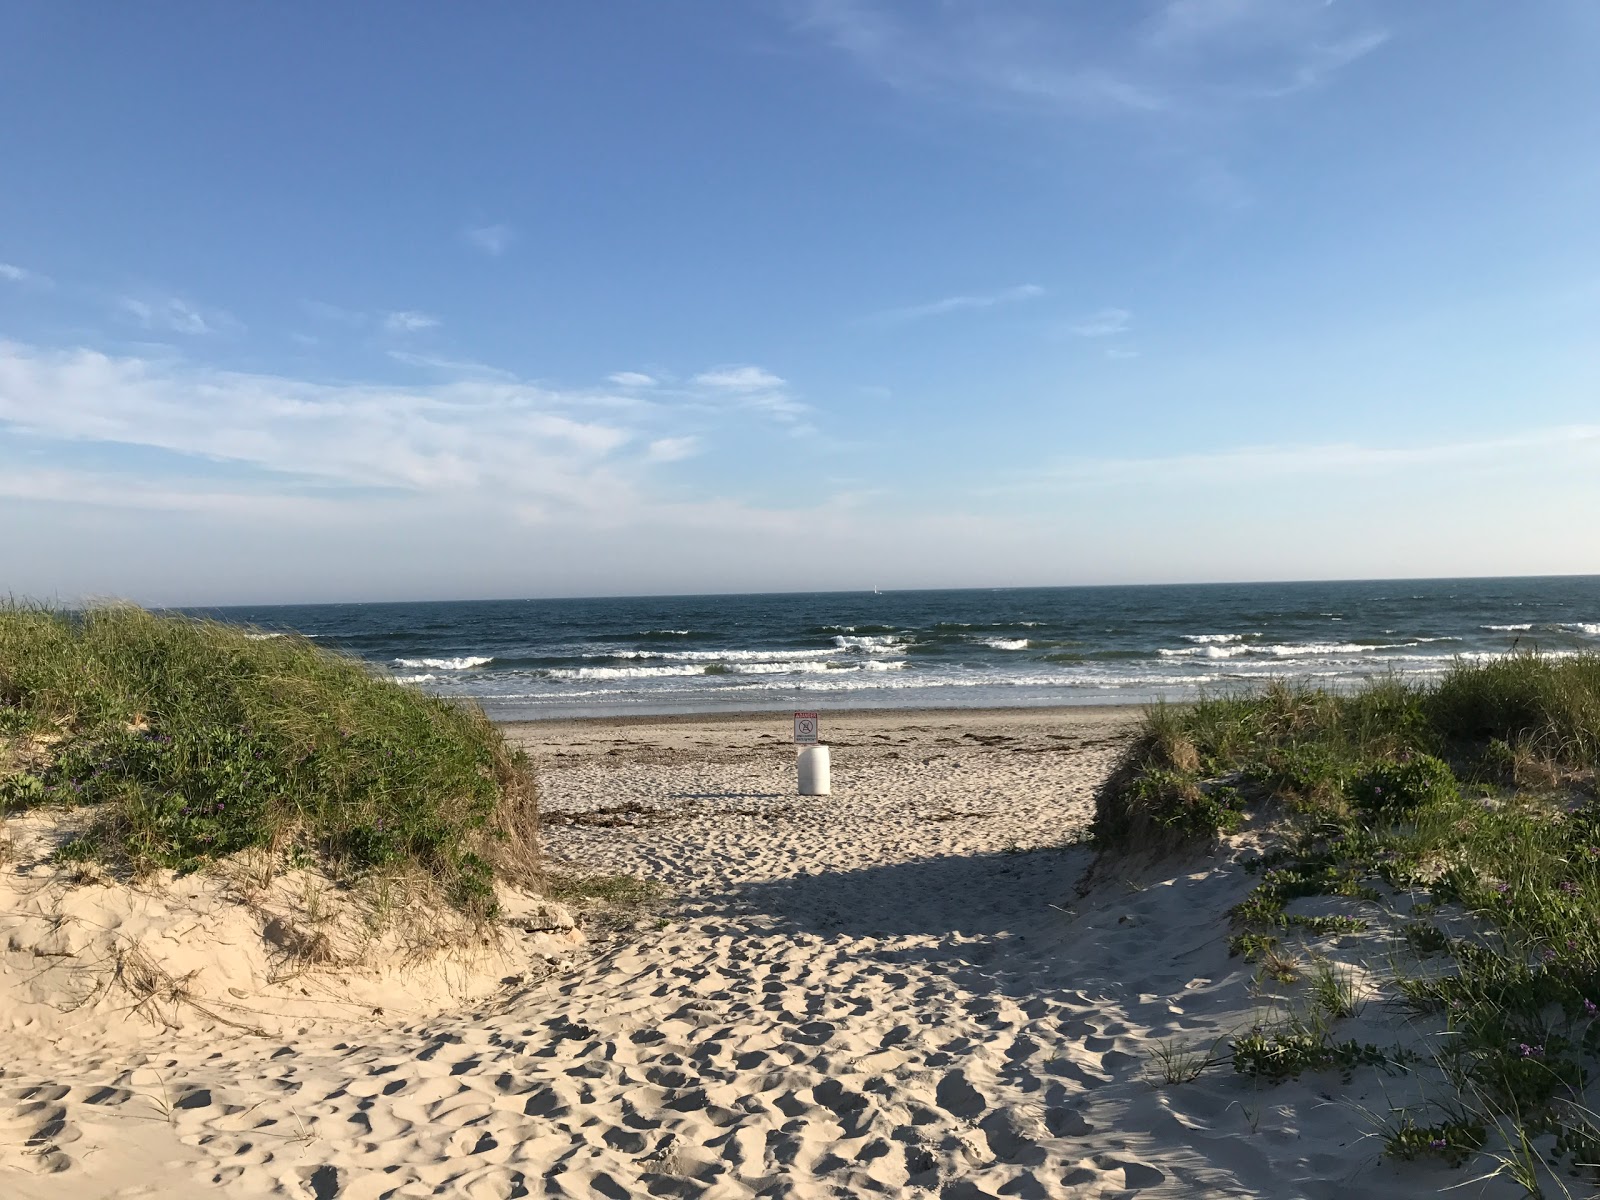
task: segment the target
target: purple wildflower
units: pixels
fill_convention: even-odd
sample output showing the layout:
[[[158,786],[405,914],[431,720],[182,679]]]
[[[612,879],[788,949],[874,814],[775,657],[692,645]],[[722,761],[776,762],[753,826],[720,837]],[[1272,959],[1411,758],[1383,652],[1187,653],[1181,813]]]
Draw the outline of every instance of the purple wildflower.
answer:
[[[1586,1015],[1592,1018],[1600,1015],[1600,1006],[1597,1006],[1594,1001],[1586,998],[1583,1002],[1584,1011]]]
[[[1544,1048],[1542,1044],[1531,1045],[1527,1043],[1519,1043],[1520,1056],[1524,1058],[1539,1058],[1544,1056]]]
[[[1446,1139],[1442,1138],[1434,1138],[1430,1143],[1430,1148],[1436,1150],[1441,1150],[1447,1147]]]
[[[1564,881],[1559,885],[1561,891],[1567,894],[1572,895],[1578,894],[1581,890],[1578,884],[1572,881]]]

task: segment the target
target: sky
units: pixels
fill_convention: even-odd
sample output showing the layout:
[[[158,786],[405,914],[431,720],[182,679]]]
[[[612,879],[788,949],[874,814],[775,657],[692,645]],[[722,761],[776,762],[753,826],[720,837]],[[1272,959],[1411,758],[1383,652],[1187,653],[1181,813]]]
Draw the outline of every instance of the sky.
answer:
[[[9,0],[0,18],[0,595],[191,604],[1600,572],[1600,0],[1401,2],[1366,0],[832,0],[334,5],[81,5]]]

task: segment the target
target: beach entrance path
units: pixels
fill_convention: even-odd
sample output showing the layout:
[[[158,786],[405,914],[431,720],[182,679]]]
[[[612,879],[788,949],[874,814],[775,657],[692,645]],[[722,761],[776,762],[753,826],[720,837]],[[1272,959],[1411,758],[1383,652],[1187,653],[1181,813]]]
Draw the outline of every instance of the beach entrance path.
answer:
[[[142,1090],[116,1083],[114,1063],[62,1065],[42,1092],[38,1065],[10,1068],[0,1122],[19,1142],[45,1137],[71,1165],[59,1175],[14,1173],[26,1195],[202,1195],[224,1182],[232,1194],[351,1198],[426,1196],[723,1197],[1258,1195],[1406,1194],[1404,1180],[1381,1167],[1360,1113],[1297,1084],[1265,1091],[1223,1068],[1178,1089],[1152,1081],[1152,1056],[1165,1042],[1205,1046],[1249,1014],[1252,967],[1226,955],[1227,910],[1251,883],[1223,858],[1073,894],[1092,853],[1080,845],[1096,789],[1118,758],[1136,713],[1086,709],[1078,712],[899,713],[829,718],[835,781],[831,797],[796,797],[793,750],[783,718],[541,723],[512,730],[542,757],[548,850],[558,873],[627,872],[659,882],[665,893],[633,931],[606,935],[566,970],[513,987],[492,1006],[412,1024],[353,1018],[346,1036],[265,1041],[225,1032],[152,1037]]]

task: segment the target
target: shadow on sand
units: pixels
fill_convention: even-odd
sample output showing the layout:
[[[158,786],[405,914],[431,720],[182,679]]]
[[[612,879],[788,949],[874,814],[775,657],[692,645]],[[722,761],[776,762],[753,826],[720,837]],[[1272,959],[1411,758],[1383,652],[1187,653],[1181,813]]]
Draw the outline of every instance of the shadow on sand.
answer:
[[[727,898],[741,912],[763,914],[801,930],[823,934],[870,937],[960,934],[969,938],[1007,938],[1073,901],[1073,887],[1094,855],[1087,847],[1069,846],[1020,851],[930,858],[847,871],[827,871],[741,886]]]

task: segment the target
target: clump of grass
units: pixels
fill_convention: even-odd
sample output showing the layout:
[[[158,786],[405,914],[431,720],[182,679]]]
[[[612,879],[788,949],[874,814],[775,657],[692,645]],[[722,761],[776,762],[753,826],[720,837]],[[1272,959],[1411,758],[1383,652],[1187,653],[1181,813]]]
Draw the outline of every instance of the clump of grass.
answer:
[[[1451,1166],[1462,1166],[1484,1147],[1488,1139],[1487,1127],[1484,1121],[1471,1114],[1464,1114],[1430,1124],[1419,1124],[1411,1113],[1402,1113],[1383,1132],[1384,1153],[1390,1157],[1411,1161],[1424,1158],[1436,1158]]]
[[[1401,1065],[1410,1057],[1399,1049],[1387,1052],[1375,1045],[1350,1039],[1342,1042],[1333,1040],[1326,1016],[1320,1010],[1312,1010],[1309,1014],[1293,1016],[1278,1029],[1256,1029],[1233,1038],[1231,1059],[1237,1073],[1270,1082],[1282,1082],[1308,1072],[1336,1070],[1348,1081],[1357,1067]]]
[[[66,860],[103,861],[141,872],[160,867],[185,871],[248,849],[301,848],[347,872],[408,871],[426,875],[462,910],[485,917],[493,913],[495,878],[532,883],[537,873],[537,802],[533,771],[480,710],[430,697],[377,676],[356,660],[323,650],[306,639],[115,605],[74,613],[11,604],[0,608],[0,737],[11,749],[0,761],[0,802],[9,808],[87,807],[93,820],[61,853]]]
[[[1192,1082],[1220,1061],[1216,1044],[1206,1047],[1187,1047],[1175,1039],[1159,1042],[1152,1054],[1150,1062],[1153,1077],[1170,1086]]]
[[[564,903],[595,903],[622,908],[642,907],[659,898],[662,892],[661,885],[635,876],[618,874],[581,875],[550,872],[546,878],[546,894],[550,899]]]
[[[1324,961],[1317,964],[1309,986],[1309,994],[1313,1005],[1330,1020],[1358,1016],[1367,1002],[1360,984],[1352,971],[1340,968],[1330,962]]]

